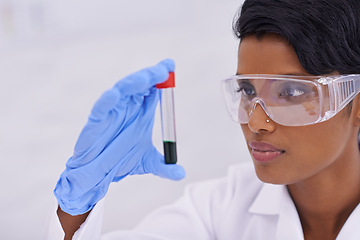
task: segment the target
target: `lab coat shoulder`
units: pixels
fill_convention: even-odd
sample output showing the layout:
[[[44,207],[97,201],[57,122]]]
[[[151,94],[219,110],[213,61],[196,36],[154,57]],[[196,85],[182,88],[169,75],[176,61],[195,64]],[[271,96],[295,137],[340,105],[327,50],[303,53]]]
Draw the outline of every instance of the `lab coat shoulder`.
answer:
[[[252,214],[249,210],[264,185],[256,176],[253,164],[251,162],[235,165],[230,167],[227,176],[224,178],[197,184],[191,185],[187,189],[189,197],[192,201],[203,221],[211,231],[210,231],[212,238],[208,239],[235,239],[242,235],[246,230],[248,225],[247,223]]]
[[[230,167],[227,177],[191,184],[185,188],[184,196],[173,204],[156,210],[143,220],[134,231],[145,233],[163,237],[161,239],[231,239],[235,236],[240,236],[242,231],[246,228],[246,224],[240,224],[245,222],[249,214],[248,210],[263,185],[257,178],[252,163],[247,163]]]

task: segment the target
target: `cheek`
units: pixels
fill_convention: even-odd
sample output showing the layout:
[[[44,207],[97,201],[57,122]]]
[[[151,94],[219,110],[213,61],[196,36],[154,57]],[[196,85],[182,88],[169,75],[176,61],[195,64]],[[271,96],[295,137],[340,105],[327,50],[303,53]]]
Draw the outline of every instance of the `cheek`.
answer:
[[[329,145],[333,145],[331,142],[331,137],[328,135],[325,137],[323,132],[318,130],[316,131],[309,131],[304,129],[300,131],[289,131],[287,135],[288,143],[289,141],[289,146],[287,151],[291,156],[296,158],[298,157],[303,159],[303,161],[314,161],[314,159],[318,159],[322,157],[326,157],[328,151],[325,151]]]
[[[290,144],[289,149],[289,153],[292,157],[297,158],[297,161],[303,161],[307,165],[313,165],[330,163],[340,155],[348,141],[347,136],[345,132],[339,125],[335,126],[330,122],[324,122],[316,125],[301,127],[292,129],[292,131],[288,131],[287,135]]]

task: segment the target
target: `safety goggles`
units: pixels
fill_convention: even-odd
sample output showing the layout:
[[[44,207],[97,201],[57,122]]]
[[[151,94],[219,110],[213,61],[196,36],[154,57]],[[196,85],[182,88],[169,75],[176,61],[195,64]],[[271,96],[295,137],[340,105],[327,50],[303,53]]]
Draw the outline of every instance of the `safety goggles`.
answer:
[[[270,75],[260,74],[258,75],[239,75],[231,77],[222,81],[222,85],[228,110],[233,120],[239,123],[244,124],[248,123],[249,118],[255,109],[256,105],[260,105],[268,116],[274,121],[281,125],[290,126],[300,126],[309,125],[325,121],[331,118],[344,108],[360,91],[360,74],[328,76],[303,76],[281,75]]]

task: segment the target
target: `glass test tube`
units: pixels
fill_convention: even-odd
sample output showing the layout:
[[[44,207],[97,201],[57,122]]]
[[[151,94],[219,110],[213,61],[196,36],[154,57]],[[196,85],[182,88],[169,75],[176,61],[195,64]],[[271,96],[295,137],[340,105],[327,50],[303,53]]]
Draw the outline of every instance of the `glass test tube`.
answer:
[[[160,104],[161,112],[162,134],[164,151],[165,161],[166,164],[174,164],[177,162],[176,141],[175,122],[174,99],[174,95],[173,90],[175,86],[175,82],[174,73],[170,72],[169,77],[165,82],[156,85],[157,89],[161,89],[161,95]]]

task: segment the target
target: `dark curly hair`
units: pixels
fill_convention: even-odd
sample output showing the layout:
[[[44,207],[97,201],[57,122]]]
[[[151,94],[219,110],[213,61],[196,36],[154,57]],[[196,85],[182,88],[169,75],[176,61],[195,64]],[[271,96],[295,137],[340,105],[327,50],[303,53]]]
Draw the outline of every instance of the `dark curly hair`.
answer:
[[[360,73],[360,0],[245,0],[241,9],[236,16],[233,23],[233,29],[236,36],[241,39],[251,34],[255,34],[259,37],[266,33],[275,33],[284,37],[291,43],[295,50],[299,60],[306,71],[313,75],[323,75],[336,71],[342,74],[349,74]]]

